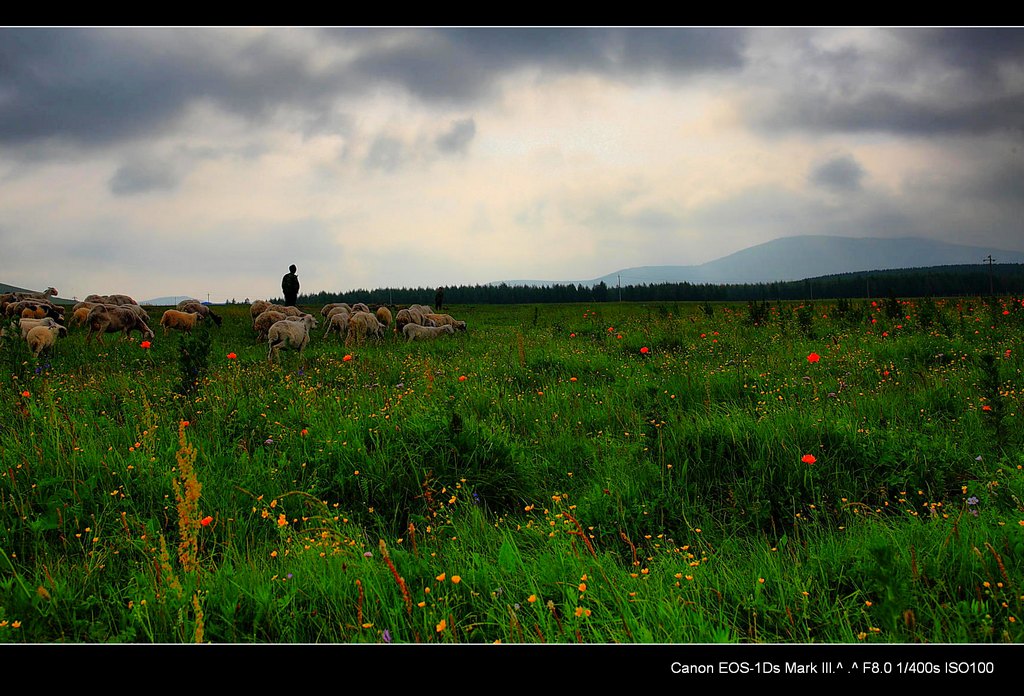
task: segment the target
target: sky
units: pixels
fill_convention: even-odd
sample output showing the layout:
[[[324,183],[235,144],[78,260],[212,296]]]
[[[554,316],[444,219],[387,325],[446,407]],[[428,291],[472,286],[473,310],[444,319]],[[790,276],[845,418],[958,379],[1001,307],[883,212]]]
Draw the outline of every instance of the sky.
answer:
[[[303,292],[487,283],[507,279],[586,280],[632,266],[698,264],[787,235],[918,237],[1024,252],[1024,28],[528,28],[244,28],[0,28],[0,282],[38,290],[55,286],[63,297],[123,293],[138,300],[186,294],[215,302],[281,297],[281,276],[295,263]]]

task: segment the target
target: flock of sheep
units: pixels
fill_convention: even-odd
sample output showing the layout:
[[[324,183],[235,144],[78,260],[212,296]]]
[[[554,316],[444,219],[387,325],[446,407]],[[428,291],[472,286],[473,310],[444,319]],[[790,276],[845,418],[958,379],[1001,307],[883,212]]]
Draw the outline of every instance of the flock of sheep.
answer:
[[[327,325],[323,338],[334,332],[348,345],[361,344],[368,339],[384,340],[389,330],[405,337],[407,341],[432,339],[466,330],[466,322],[457,320],[447,314],[434,313],[429,306],[415,305],[399,310],[395,316],[386,306],[379,306],[373,313],[366,304],[332,303],[322,308],[321,313]],[[44,350],[52,349],[58,337],[67,335],[63,306],[52,303],[49,298],[56,296],[57,290],[52,287],[41,293],[25,292],[0,294],[0,314],[18,322],[21,335],[37,359]],[[90,295],[72,308],[71,324],[88,327],[87,344],[96,336],[101,344],[105,333],[121,332],[126,336],[137,330],[144,339],[154,338],[149,315],[135,300],[125,295]],[[272,362],[281,348],[293,348],[301,353],[310,340],[310,332],[319,325],[314,317],[293,306],[276,305],[259,299],[250,306],[253,327],[258,339],[268,341],[268,361]],[[165,335],[171,330],[190,331],[201,321],[212,321],[219,326],[222,318],[197,300],[187,299],[163,313],[160,323]],[[0,337],[8,330],[0,328]]]
[[[416,305],[398,311],[394,318],[390,309],[381,305],[373,313],[366,304],[333,303],[324,306],[320,312],[326,323],[325,338],[333,332],[343,339],[346,345],[359,344],[370,338],[383,340],[393,323],[395,335],[401,332],[407,341],[432,339],[444,335],[466,330],[466,322],[457,320],[449,315],[433,313],[431,307]],[[301,352],[309,342],[311,330],[317,327],[317,321],[313,316],[291,306],[276,305],[259,299],[251,305],[250,311],[257,338],[268,340],[268,361],[272,363],[280,348],[293,348]]]

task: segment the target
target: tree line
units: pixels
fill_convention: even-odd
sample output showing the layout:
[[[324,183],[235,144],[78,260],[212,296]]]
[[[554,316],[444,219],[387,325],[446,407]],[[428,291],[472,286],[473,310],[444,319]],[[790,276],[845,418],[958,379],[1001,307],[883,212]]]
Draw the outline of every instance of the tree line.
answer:
[[[572,283],[537,286],[498,284],[445,286],[444,304],[513,304],[665,301],[719,301],[728,302],[871,298],[898,297],[923,297],[1018,294],[1024,294],[1024,264],[977,264],[846,273],[784,282],[723,284],[687,282],[610,286],[603,281],[593,286]],[[341,292],[320,291],[314,294],[299,294],[297,304],[320,305],[337,302],[395,305],[424,304],[433,305],[436,288],[402,288],[355,289]]]

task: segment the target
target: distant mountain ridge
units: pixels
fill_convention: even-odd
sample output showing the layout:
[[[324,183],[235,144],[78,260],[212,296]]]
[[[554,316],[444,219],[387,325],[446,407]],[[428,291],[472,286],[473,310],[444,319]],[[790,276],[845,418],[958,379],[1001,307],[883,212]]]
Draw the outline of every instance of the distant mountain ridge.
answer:
[[[781,238],[747,248],[704,264],[651,266],[625,268],[594,279],[573,281],[511,280],[493,282],[488,284],[527,285],[540,286],[569,284],[591,286],[604,282],[607,286],[631,285],[670,283],[718,284],[778,282],[855,272],[982,263],[988,255],[993,256],[996,263],[1024,263],[1024,253],[988,247],[956,244],[913,237],[887,238],[859,238],[814,235]]]

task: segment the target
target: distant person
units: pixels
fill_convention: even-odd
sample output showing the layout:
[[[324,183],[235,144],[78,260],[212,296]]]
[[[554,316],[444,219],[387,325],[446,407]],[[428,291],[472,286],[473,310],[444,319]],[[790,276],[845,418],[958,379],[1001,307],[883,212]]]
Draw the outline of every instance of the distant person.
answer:
[[[435,298],[435,307],[437,312],[440,313],[442,309],[444,297],[444,287],[438,287],[436,291]]]
[[[289,268],[289,273],[282,277],[282,288],[284,295],[286,306],[295,306],[300,286],[296,273],[297,267],[293,263]]]

